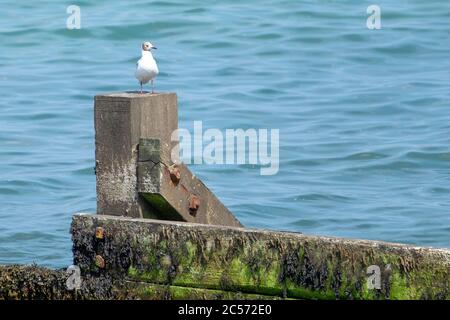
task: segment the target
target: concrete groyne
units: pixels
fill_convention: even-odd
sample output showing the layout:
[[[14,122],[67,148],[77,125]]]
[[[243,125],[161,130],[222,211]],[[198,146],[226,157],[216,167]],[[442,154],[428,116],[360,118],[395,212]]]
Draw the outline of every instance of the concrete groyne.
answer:
[[[53,270],[36,266],[0,266],[0,299],[450,299],[450,251],[377,241],[355,240],[304,235],[299,233],[246,229],[208,188],[183,164],[171,162],[170,151],[177,147],[170,135],[178,126],[176,94],[150,94],[116,93],[96,97],[95,114],[96,140],[97,215],[78,214],[73,216],[71,230],[73,245],[73,265],[80,270],[79,285],[76,289],[68,285],[70,275],[64,270]]]
[[[309,236],[303,234],[165,221],[96,215],[74,215],[72,226],[74,264],[81,268],[81,287],[77,290],[68,290],[66,286],[68,275],[64,270],[51,270],[34,266],[0,266],[0,298],[7,299],[287,299],[450,299],[449,285],[450,251],[381,242]],[[369,287],[367,269],[371,266],[381,266],[380,289]]]

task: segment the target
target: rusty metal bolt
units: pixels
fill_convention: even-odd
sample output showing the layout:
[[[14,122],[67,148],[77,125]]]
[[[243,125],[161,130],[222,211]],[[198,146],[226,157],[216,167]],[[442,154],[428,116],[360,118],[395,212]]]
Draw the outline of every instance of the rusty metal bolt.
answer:
[[[169,166],[168,171],[169,169],[170,177],[171,179],[174,184],[178,184],[181,178],[181,174],[179,169],[177,165],[176,164],[172,164],[174,165]]]
[[[105,233],[103,228],[101,227],[97,227],[95,231],[95,238],[98,239],[104,239],[104,233]]]
[[[96,255],[95,258],[95,264],[97,267],[102,269],[105,268],[105,261],[102,256],[98,255]]]
[[[195,195],[191,197],[189,201],[189,213],[194,216],[195,216],[199,208],[200,204],[200,199],[196,196]]]

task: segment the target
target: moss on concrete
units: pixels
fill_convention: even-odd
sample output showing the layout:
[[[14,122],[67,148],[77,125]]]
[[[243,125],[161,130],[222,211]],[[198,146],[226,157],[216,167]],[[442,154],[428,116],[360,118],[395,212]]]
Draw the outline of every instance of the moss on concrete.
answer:
[[[127,282],[127,286],[122,291],[123,295],[118,298],[125,299],[166,300],[201,300],[205,299],[210,300],[273,300],[280,299],[280,297],[254,294],[248,294],[239,292],[198,288],[155,284],[139,282]]]
[[[101,216],[75,216],[72,225],[74,263],[81,268],[82,284],[79,290],[71,291],[66,288],[68,274],[63,270],[54,270],[33,266],[0,266],[0,299],[241,299],[289,298],[310,299],[449,299],[450,251],[424,248],[380,242],[314,237],[291,233],[273,232],[182,223]],[[381,273],[381,288],[369,289],[367,268],[372,265],[379,265]],[[105,232],[103,239],[95,238],[95,229],[101,225]],[[95,266],[95,256],[101,256],[105,263],[104,269]]]
[[[23,300],[40,299],[50,300],[57,299],[72,299],[76,297],[76,293],[66,289],[66,283],[68,275],[62,270],[53,270],[32,265],[30,266],[8,265],[10,266],[0,266],[0,300],[8,300],[25,299]]]
[[[177,287],[182,287],[285,297],[307,299],[449,299],[450,252],[446,250],[431,249],[379,242],[305,236],[300,234],[262,231],[193,224],[100,216],[75,216],[73,222],[74,248],[75,263],[89,271],[94,253],[103,255],[107,265],[105,272],[117,278],[124,277],[133,281]],[[381,289],[370,289],[367,285],[367,268],[371,265],[378,265],[381,270]],[[106,235],[101,254],[95,251],[98,247],[94,235],[96,225],[106,229]]]

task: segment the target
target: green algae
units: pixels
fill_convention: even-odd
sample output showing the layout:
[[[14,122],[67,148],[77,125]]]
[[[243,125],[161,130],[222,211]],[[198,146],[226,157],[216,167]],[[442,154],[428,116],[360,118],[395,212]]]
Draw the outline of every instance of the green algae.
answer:
[[[114,249],[110,252],[111,268],[135,282],[145,282],[149,285],[159,285],[192,289],[211,290],[304,299],[448,299],[450,254],[446,251],[372,242],[342,240],[273,232],[250,231],[206,226],[202,225],[161,223],[153,221],[131,221],[124,219],[102,218],[98,219],[106,229],[112,229],[125,236],[108,238],[106,244],[109,248],[122,248],[127,235],[132,239],[129,251],[133,253],[129,264],[122,262]],[[366,269],[371,265],[378,265],[381,270],[381,289],[368,289]],[[84,250],[93,246],[87,243],[89,237],[81,237],[76,243]]]

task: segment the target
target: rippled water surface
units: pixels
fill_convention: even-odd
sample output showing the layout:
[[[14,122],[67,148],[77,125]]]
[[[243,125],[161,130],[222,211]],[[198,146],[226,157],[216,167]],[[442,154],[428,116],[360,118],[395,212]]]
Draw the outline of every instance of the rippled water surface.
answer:
[[[368,1],[179,1],[76,1],[81,8],[81,30],[66,30],[66,9],[70,2],[40,1],[1,1],[0,9],[0,263],[37,263],[58,268],[71,263],[69,226],[73,213],[81,211],[95,212],[93,96],[101,92],[136,90],[137,84],[133,75],[141,41],[150,39],[158,48],[156,54],[161,72],[157,82],[157,90],[178,92],[180,127],[191,127],[194,120],[202,120],[204,128],[280,128],[280,172],[274,176],[260,176],[258,167],[248,165],[234,166],[191,166],[192,170],[200,176],[246,226],[299,231],[303,233],[396,241],[429,246],[450,247],[450,38],[450,1],[375,1],[382,9],[382,30],[367,30],[366,23]]]

